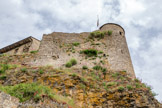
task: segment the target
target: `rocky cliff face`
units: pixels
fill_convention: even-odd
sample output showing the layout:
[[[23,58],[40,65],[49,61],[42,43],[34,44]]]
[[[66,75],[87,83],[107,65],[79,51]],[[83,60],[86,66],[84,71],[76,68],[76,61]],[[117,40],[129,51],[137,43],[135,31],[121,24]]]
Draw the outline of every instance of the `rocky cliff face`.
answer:
[[[107,70],[101,66],[97,66],[92,68],[85,66],[81,68],[75,68],[75,64],[68,68],[54,68],[51,66],[35,67],[25,64],[36,58],[37,54],[28,54],[24,55],[15,55],[11,56],[7,55],[1,55],[0,60],[0,91],[4,91],[0,93],[0,104],[1,104],[0,108],[161,108],[161,105],[154,97],[155,94],[151,92],[151,88],[137,79],[133,79],[127,75],[127,71],[119,71]]]

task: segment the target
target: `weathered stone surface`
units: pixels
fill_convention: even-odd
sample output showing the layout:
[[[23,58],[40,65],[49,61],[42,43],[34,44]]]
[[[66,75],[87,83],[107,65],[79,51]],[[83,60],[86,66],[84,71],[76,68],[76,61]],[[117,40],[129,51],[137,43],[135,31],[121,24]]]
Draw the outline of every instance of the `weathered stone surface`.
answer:
[[[19,99],[16,98],[9,95],[5,93],[0,91],[0,108],[17,108],[19,104]]]
[[[17,54],[19,55],[25,53],[30,53],[30,51],[35,51],[39,49],[40,41],[30,36],[30,37],[24,39],[20,41],[10,45],[1,49],[0,48],[0,53],[4,53],[12,55]]]
[[[54,32],[50,34],[46,35],[44,35],[40,45],[39,54],[39,55],[35,62],[32,63],[32,65],[38,65],[36,66],[42,65],[46,65],[48,64],[54,66],[55,68],[59,68],[60,67],[64,68],[66,62],[67,62],[72,58],[73,58],[77,59],[78,63],[75,67],[81,68],[85,65],[91,68],[95,65],[94,63],[95,61],[98,65],[102,59],[105,63],[101,65],[115,71],[123,70],[127,71],[128,74],[134,78],[135,78],[135,76],[130,56],[125,36],[125,32],[123,28],[120,26],[116,24],[106,24],[97,31],[105,32],[112,31],[112,35],[111,36],[107,35],[105,35],[103,39],[99,40],[88,40],[90,33],[68,33]],[[102,58],[97,58],[93,60],[85,59],[85,56],[81,55],[79,51],[86,49],[93,49],[93,48],[103,52]],[[81,44],[78,46],[73,46],[72,43],[75,43],[78,42]]]

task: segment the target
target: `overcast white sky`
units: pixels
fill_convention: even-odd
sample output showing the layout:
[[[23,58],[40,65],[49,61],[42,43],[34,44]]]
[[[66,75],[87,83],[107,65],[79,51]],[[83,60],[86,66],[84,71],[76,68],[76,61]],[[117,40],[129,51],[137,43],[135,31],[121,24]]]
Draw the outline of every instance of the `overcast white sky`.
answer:
[[[124,28],[126,32],[126,36],[134,67],[136,75],[139,78],[144,82],[152,86],[154,91],[159,95],[155,97],[161,102],[162,102],[162,47],[162,0],[0,0],[0,48],[20,40],[29,36],[33,36],[41,40],[43,34],[51,33],[55,31],[68,32],[88,32],[92,31],[96,29],[97,14],[100,18],[100,26],[105,23],[115,23],[119,24]]]

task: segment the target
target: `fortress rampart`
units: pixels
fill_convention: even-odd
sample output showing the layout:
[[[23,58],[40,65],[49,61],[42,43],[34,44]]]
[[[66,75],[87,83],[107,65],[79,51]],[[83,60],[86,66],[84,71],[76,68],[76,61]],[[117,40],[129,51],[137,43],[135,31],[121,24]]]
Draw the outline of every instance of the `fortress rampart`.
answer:
[[[39,52],[39,56],[37,60],[35,61],[37,65],[52,65],[56,68],[60,67],[64,68],[66,63],[71,59],[74,58],[77,60],[77,65],[75,65],[75,68],[82,68],[83,65],[88,66],[88,68],[91,68],[96,65],[100,65],[114,71],[127,71],[127,72],[130,76],[135,77],[135,76],[132,63],[127,44],[125,36],[125,32],[123,28],[119,25],[111,23],[109,23],[99,27],[101,28],[97,31],[103,32],[108,31],[112,31],[112,33],[109,37],[109,35],[105,35],[103,39],[99,40],[89,40],[89,37],[90,33],[67,33],[55,32],[47,35],[43,35],[43,38],[41,42]],[[87,58],[82,54],[80,54],[81,51],[87,49],[95,49],[104,53],[98,56],[99,57],[91,58]],[[79,43],[79,45],[77,46],[73,46],[73,43]]]

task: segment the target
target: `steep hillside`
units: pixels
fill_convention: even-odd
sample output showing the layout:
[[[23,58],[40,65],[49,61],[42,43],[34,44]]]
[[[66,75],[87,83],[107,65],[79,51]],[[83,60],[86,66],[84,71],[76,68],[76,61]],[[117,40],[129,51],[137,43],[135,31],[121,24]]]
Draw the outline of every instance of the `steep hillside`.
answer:
[[[77,65],[77,60],[71,60],[66,64],[66,68],[54,68],[51,66],[35,67],[25,64],[34,59],[37,55],[36,51],[31,54],[17,55],[10,56],[12,55],[0,55],[0,92],[1,90],[0,96],[1,107],[6,108],[6,105],[10,105],[9,108],[13,106],[16,108],[39,108],[37,107],[46,108],[106,108],[161,108],[160,104],[154,97],[155,93],[151,93],[151,88],[145,84],[141,83],[141,81],[137,79],[133,79],[128,76],[126,71],[113,71],[99,65],[97,65],[91,68],[84,65],[82,68],[75,68],[76,63]],[[13,99],[13,101],[8,94],[17,98],[17,99]],[[6,104],[7,103],[16,103],[14,104]],[[7,101],[1,101],[2,100],[9,100]],[[19,102],[15,101],[19,99]]]

